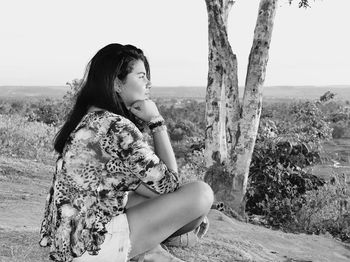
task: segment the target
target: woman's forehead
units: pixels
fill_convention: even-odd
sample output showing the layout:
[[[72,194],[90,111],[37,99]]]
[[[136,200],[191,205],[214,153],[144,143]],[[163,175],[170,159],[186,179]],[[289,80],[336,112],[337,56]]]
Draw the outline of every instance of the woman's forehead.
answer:
[[[132,72],[137,72],[135,73],[144,72],[146,73],[146,71],[144,63],[142,60],[138,60],[134,62],[133,68]]]

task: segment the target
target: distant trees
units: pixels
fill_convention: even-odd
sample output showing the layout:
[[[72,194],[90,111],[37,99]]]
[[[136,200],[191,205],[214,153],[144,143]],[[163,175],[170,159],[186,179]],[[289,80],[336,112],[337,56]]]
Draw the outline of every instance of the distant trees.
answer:
[[[61,121],[62,115],[61,116],[61,111],[60,109],[61,105],[60,101],[54,101],[51,99],[47,98],[45,99],[41,99],[37,102],[31,104],[29,110],[28,109],[25,115],[26,115],[29,121],[35,121],[44,123],[50,125],[54,125],[54,126],[58,125]]]

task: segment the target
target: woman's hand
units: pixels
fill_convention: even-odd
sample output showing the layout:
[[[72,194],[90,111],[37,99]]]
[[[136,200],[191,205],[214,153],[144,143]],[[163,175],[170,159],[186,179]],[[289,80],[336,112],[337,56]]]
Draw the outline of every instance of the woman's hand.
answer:
[[[131,105],[130,110],[133,114],[142,120],[146,122],[148,122],[154,117],[160,115],[160,114],[156,105],[152,100],[148,99],[144,100],[138,100],[136,101]]]

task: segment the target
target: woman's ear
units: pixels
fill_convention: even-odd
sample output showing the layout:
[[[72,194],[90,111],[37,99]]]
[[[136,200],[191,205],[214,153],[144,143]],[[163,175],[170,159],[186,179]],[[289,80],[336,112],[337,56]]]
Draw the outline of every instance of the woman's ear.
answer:
[[[119,78],[116,78],[114,82],[114,90],[118,93],[120,93],[121,92],[122,82]]]

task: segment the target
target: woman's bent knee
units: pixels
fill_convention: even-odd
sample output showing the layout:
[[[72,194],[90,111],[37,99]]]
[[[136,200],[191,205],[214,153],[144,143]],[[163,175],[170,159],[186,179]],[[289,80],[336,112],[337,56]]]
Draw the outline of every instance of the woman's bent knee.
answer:
[[[214,195],[212,190],[210,186],[206,183],[202,181],[195,181],[185,185],[183,185],[188,187],[190,196],[188,198],[189,203],[196,209],[198,209],[198,211],[201,215],[207,212],[208,212],[212,205],[214,200]]]
[[[198,181],[199,185],[200,188],[199,193],[201,197],[201,202],[203,202],[202,204],[206,209],[210,209],[213,203],[214,199],[214,194],[212,188],[206,183],[202,181]]]

